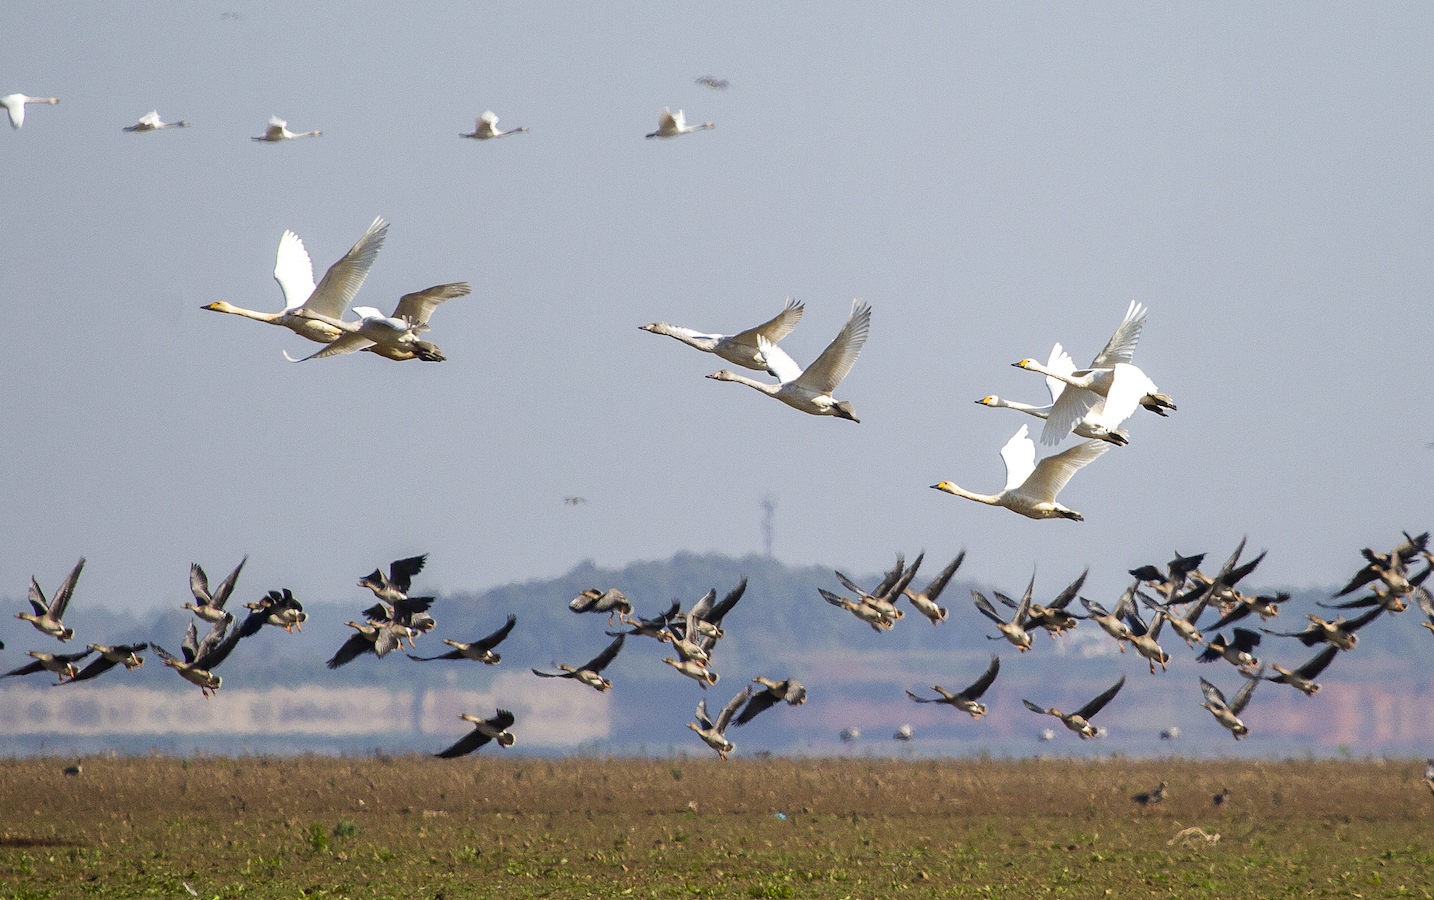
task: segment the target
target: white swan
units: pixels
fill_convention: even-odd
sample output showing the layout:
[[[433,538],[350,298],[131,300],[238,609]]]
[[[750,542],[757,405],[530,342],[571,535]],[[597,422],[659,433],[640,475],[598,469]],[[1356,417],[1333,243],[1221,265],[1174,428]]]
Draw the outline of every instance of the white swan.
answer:
[[[1106,441],[1121,447],[1128,444],[1128,432],[1118,427],[1119,422],[1108,422],[1105,416],[1105,402],[1102,398],[1075,424],[1074,433],[1081,437]],[[1006,400],[994,395],[979,399],[976,403],[993,408],[1011,408],[1045,420],[1067,386],[1064,382],[1050,375],[1046,379],[1052,403],[1042,407]],[[1073,359],[1063,349],[1061,343],[1056,343],[1046,364],[1048,369],[1069,374],[1075,370]]]
[[[1055,498],[1077,471],[1107,451],[1111,444],[1097,440],[1089,440],[1035,463],[1035,444],[1028,438],[1028,427],[1024,423],[1000,451],[1006,467],[1007,477],[1005,488],[997,495],[986,495],[970,492],[948,481],[938,483],[932,488],[992,506],[1000,506],[1032,519],[1044,519],[1061,517],[1083,522],[1083,515],[1057,502]]]
[[[715,128],[711,122],[690,126],[686,125],[684,112],[680,109],[675,115],[665,106],[659,116],[659,125],[656,131],[646,134],[645,138],[670,138],[697,131]]]
[[[475,120],[475,132],[460,134],[460,137],[482,140],[497,138],[517,133],[526,133],[529,129],[525,126],[520,127],[506,131],[501,131],[496,128],[498,117],[490,110],[485,112]]]
[[[761,335],[757,336],[758,349],[780,382],[774,385],[756,381],[724,369],[706,377],[717,380],[736,382],[756,389],[808,414],[836,416],[859,423],[850,402],[833,400],[832,393],[850,371],[868,335],[872,308],[857,298],[841,332],[811,365],[802,370],[784,354],[775,353],[775,345]]]
[[[145,132],[173,127],[184,128],[189,127],[189,122],[185,120],[166,123],[161,120],[157,110],[152,110],[133,125],[124,127],[122,131],[133,133]]]
[[[251,140],[263,142],[277,142],[299,138],[322,135],[319,130],[301,133],[295,133],[288,130],[286,121],[272,115],[269,120],[267,129],[263,135],[251,138]]]
[[[264,313],[237,307],[222,300],[209,304],[202,309],[233,314],[286,327],[308,340],[328,344],[345,332],[328,321],[341,319],[366,277],[386,237],[388,224],[379,216],[347,254],[331,266],[320,283],[315,287],[311,260],[300,238],[291,231],[285,231],[278,247],[274,276],[283,290],[286,306],[278,313]]]
[[[16,93],[0,97],[0,106],[7,110],[12,128],[18,130],[23,126],[25,115],[25,104],[39,103],[54,105],[58,103],[58,98],[52,97],[47,98],[37,97],[30,97],[20,93]]]
[[[1064,390],[1054,401],[1042,433],[1042,443],[1055,445],[1092,411],[1101,398],[1106,398],[1100,421],[1108,427],[1118,426],[1140,405],[1163,416],[1164,409],[1176,409],[1170,397],[1161,393],[1144,372],[1130,362],[1148,311],[1138,302],[1132,301],[1125,317],[1106,346],[1095,358],[1088,369],[1065,372],[1042,365],[1032,359],[1024,359],[1012,365],[1057,379],[1078,390]]]
[[[417,334],[430,329],[427,323],[433,310],[444,301],[468,295],[472,290],[467,283],[453,283],[436,286],[403,296],[391,316],[384,316],[380,310],[370,307],[354,307],[353,312],[361,317],[357,322],[347,322],[316,313],[310,315],[338,329],[340,335],[320,351],[301,359],[288,358],[293,362],[324,358],[366,350],[393,360],[419,359],[431,362],[443,362],[446,358],[435,344],[418,339]]]
[[[767,322],[734,335],[727,335],[699,332],[689,328],[658,322],[640,326],[640,330],[672,337],[697,349],[715,354],[727,361],[749,369],[768,372],[777,378],[779,370],[801,370],[777,344],[792,331],[802,318],[804,307],[803,302],[788,298],[783,311]],[[778,360],[777,368],[773,368],[758,347],[758,336],[766,338],[771,345],[770,354]]]

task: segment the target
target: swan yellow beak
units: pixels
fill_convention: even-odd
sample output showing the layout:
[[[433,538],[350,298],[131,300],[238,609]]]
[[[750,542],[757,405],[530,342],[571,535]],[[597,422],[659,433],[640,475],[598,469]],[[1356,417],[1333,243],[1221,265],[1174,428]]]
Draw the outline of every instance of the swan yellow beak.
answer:
[[[1029,368],[1036,363],[1034,360],[1027,358],[1012,364],[1014,367]]]
[[[990,405],[995,401],[995,396],[988,396],[986,397],[975,401],[979,404],[984,405]]]

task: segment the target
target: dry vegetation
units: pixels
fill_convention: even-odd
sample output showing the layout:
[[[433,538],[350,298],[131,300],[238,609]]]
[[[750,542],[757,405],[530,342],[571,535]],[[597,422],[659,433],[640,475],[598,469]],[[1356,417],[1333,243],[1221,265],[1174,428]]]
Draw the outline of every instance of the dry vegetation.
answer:
[[[1434,797],[1422,781],[1422,763],[1103,761],[683,760],[563,760],[486,756],[451,763],[422,757],[178,759],[87,758],[78,777],[61,774],[69,759],[0,760],[0,898],[187,897],[186,882],[203,898],[396,897],[743,897],[1032,896],[1113,897],[1434,896]],[[1171,785],[1166,803],[1145,811],[1128,798],[1165,780]],[[1218,809],[1210,797],[1227,786],[1231,800]]]

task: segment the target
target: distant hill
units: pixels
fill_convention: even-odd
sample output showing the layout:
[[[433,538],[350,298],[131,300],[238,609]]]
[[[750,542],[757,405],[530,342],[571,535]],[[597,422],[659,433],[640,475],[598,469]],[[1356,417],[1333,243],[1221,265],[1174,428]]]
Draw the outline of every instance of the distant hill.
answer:
[[[334,672],[323,665],[352,632],[342,622],[359,618],[372,596],[355,588],[351,603],[307,605],[310,622],[292,636],[271,627],[242,643],[221,669],[225,685],[211,701],[164,667],[153,653],[138,672],[115,671],[88,684],[51,687],[53,678],[39,675],[0,681],[0,753],[124,751],[295,752],[436,751],[467,730],[456,714],[508,708],[517,715],[518,750],[551,753],[709,753],[684,726],[705,691],[661,662],[668,648],[651,639],[633,637],[607,672],[615,687],[604,695],[574,682],[538,679],[528,669],[585,662],[608,644],[607,616],[572,614],[567,603],[583,589],[618,587],[636,604],[639,615],[654,616],[677,597],[686,609],[710,588],[723,595],[747,577],[748,591],[729,619],[713,663],[722,680],[705,693],[713,712],[755,675],[800,678],[812,699],[802,708],[779,707],[729,734],[742,752],[972,754],[1078,753],[1330,755],[1334,753],[1424,755],[1434,742],[1434,687],[1427,665],[1434,639],[1417,625],[1418,610],[1371,623],[1354,652],[1340,655],[1321,678],[1322,692],[1309,699],[1282,685],[1261,685],[1244,717],[1254,733],[1237,745],[1200,706],[1200,675],[1233,694],[1242,680],[1226,662],[1204,665],[1167,628],[1162,642],[1174,659],[1168,672],[1154,675],[1135,653],[1118,654],[1112,641],[1088,623],[1060,641],[1038,636],[1031,652],[1019,654],[971,607],[970,587],[958,574],[941,599],[952,613],[936,628],[912,611],[889,632],[880,633],[820,599],[816,589],[840,590],[829,569],[786,566],[768,557],[684,554],[609,571],[584,562],[558,578],[444,596],[432,608],[440,627],[418,641],[418,656],[446,652],[442,637],[470,640],[496,629],[510,612],[519,618],[495,668],[467,661],[413,662],[398,653],[381,661],[369,654]],[[78,630],[74,645],[155,640],[176,654],[191,614],[178,610],[135,616],[79,604],[66,621]],[[1078,707],[1124,673],[1127,688],[1099,717],[1109,736],[1086,743],[1020,706],[1023,696],[1043,705]],[[910,703],[903,691],[963,687],[983,672],[993,652],[1003,659],[1002,673],[986,697],[992,713],[980,723],[944,707]],[[0,617],[0,666],[7,670],[28,662],[22,651],[60,647],[24,622]],[[1296,631],[1328,590],[1297,593],[1271,627]],[[1266,637],[1260,655],[1290,667],[1314,654],[1291,639]],[[916,740],[900,745],[890,739],[897,726],[911,724]],[[1174,726],[1182,735],[1172,743],[1159,740],[1158,731]],[[862,738],[844,745],[837,734],[853,727]],[[1035,740],[1050,725],[1060,732],[1051,744]],[[931,559],[921,568],[929,578],[947,561]],[[880,575],[849,573],[873,587]]]

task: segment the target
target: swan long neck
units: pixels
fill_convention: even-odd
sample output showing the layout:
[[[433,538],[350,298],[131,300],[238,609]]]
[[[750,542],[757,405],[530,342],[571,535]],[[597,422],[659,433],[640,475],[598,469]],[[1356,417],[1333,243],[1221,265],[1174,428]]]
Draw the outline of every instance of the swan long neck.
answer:
[[[282,316],[282,313],[265,313],[234,306],[224,301],[218,301],[203,307],[204,309],[237,315],[268,323],[273,323]]]
[[[999,505],[999,497],[995,495],[988,495],[972,492],[950,482],[942,482],[934,487],[939,490],[961,497],[989,505]]]
[[[782,385],[772,385],[757,381],[727,370],[723,370],[725,374],[720,380],[730,381],[743,384],[769,395],[776,395]]]

